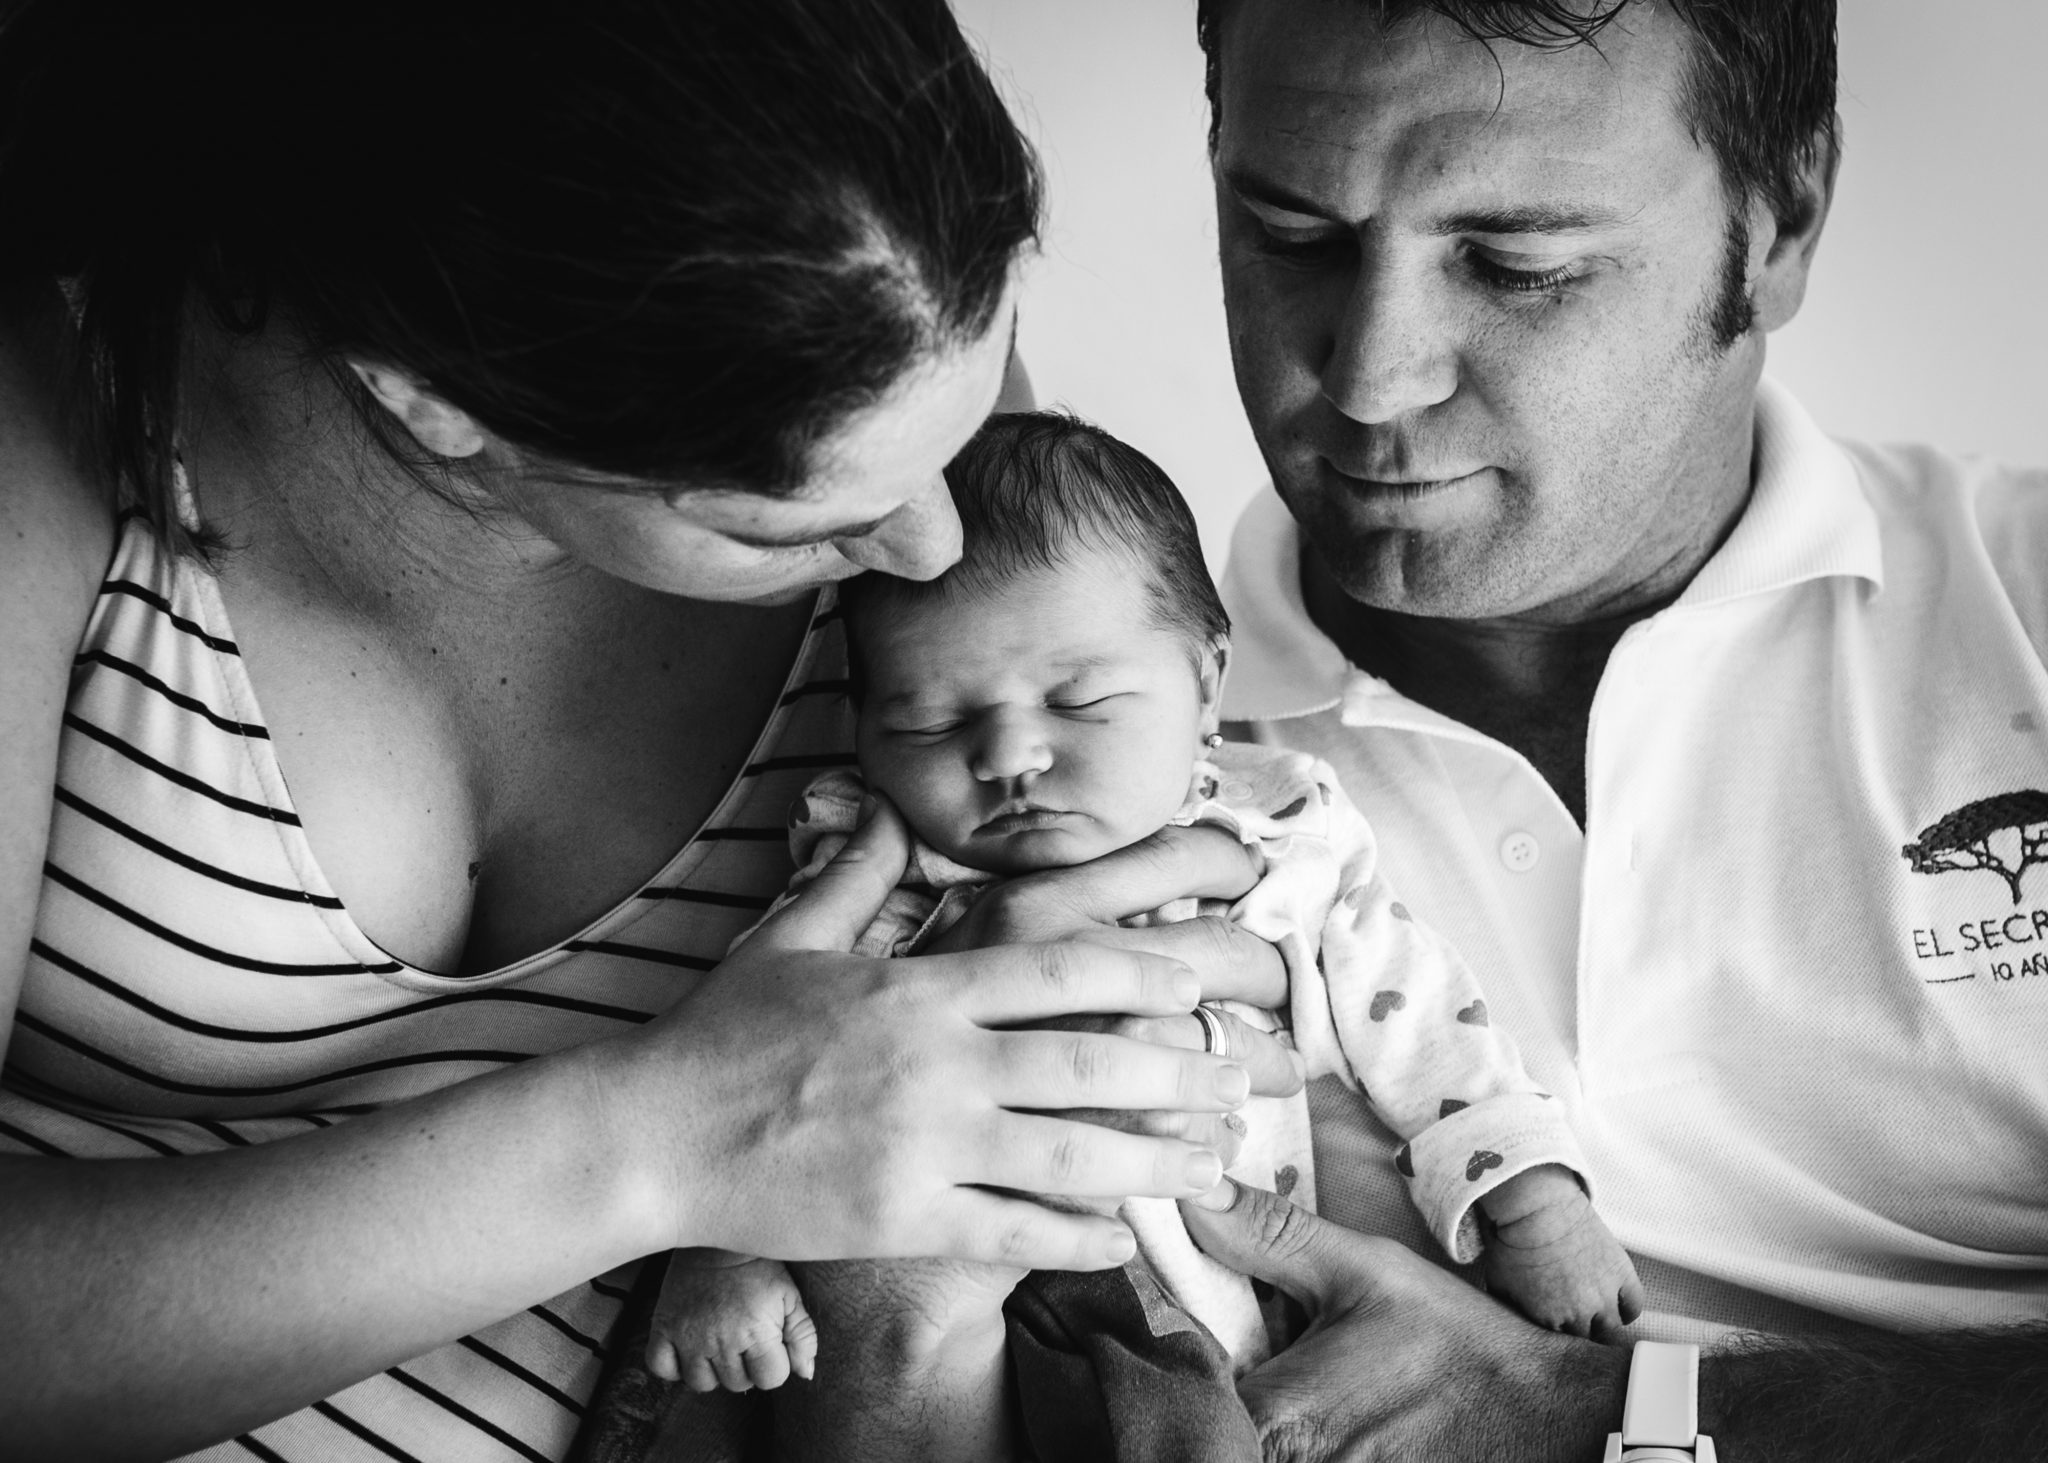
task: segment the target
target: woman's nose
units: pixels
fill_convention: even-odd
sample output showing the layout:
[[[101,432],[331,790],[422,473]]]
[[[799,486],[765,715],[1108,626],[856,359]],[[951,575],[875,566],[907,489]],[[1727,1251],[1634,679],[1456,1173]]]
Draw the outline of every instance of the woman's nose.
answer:
[[[843,557],[861,567],[921,582],[935,578],[961,558],[961,525],[942,475],[933,479],[920,494],[901,505],[870,532],[858,538],[839,540],[835,545]]]
[[[971,759],[971,771],[979,781],[1008,781],[1041,774],[1050,769],[1054,760],[1049,738],[1045,737],[1040,718],[1022,712],[994,714],[985,721],[976,740]]]

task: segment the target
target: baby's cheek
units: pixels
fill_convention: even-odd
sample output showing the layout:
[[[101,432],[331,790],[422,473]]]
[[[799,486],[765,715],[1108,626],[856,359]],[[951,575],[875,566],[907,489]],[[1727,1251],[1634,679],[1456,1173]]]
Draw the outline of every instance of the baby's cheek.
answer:
[[[914,834],[949,857],[957,857],[975,823],[965,797],[970,780],[957,760],[931,754],[924,749],[914,749],[911,753],[864,757],[862,770],[870,786],[887,797],[903,815]]]

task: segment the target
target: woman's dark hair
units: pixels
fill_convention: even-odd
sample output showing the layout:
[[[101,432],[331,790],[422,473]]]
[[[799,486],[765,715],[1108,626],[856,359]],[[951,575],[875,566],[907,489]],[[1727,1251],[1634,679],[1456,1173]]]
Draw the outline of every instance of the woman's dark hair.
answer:
[[[1041,411],[992,415],[944,471],[962,526],[962,558],[936,579],[922,582],[870,571],[841,585],[856,700],[863,683],[859,629],[868,618],[901,607],[945,602],[952,595],[987,595],[1026,575],[1059,567],[1081,550],[1102,549],[1123,556],[1143,578],[1157,626],[1186,640],[1193,655],[1229,632],[1230,622],[1204,561],[1197,525],[1183,497],[1163,470],[1142,452],[1093,425],[1060,411]]]
[[[1691,33],[1693,49],[1683,105],[1684,119],[1696,138],[1714,154],[1732,200],[1765,199],[1783,229],[1794,231],[1810,221],[1798,174],[1820,149],[1836,145],[1836,0],[1664,0]],[[1551,49],[1598,42],[1599,33],[1639,0],[1350,0],[1366,22],[1388,29],[1417,14],[1436,14],[1483,42],[1503,41]],[[1211,146],[1215,144],[1221,77],[1219,30],[1224,12],[1235,0],[1197,0],[1197,36],[1206,58],[1206,88],[1211,110]]]
[[[784,494],[803,484],[814,445],[926,355],[977,338],[992,325],[1014,259],[1038,229],[1040,184],[1034,159],[942,0],[568,0],[548,5],[409,0],[284,5],[243,0],[0,0],[0,275],[63,279],[79,312],[81,367],[72,400],[110,471],[178,541],[170,488],[186,320],[195,306],[237,334],[283,320],[323,359],[388,445],[408,446],[338,360],[344,351],[400,368],[505,440],[584,474]]]

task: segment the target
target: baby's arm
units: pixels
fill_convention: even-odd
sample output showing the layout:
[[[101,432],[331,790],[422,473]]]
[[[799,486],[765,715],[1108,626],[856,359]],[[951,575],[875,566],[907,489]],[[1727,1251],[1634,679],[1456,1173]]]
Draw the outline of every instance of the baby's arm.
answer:
[[[1508,1035],[1494,1027],[1477,981],[1447,940],[1413,919],[1377,870],[1376,848],[1363,816],[1340,796],[1332,810],[1332,840],[1341,861],[1340,895],[1323,929],[1321,990],[1295,989],[1295,1033],[1314,1070],[1334,1070],[1358,1082],[1376,1114],[1405,1141],[1395,1160],[1432,1232],[1456,1262],[1482,1259],[1488,1284],[1539,1324],[1576,1334],[1604,1336],[1635,1319],[1642,1290],[1626,1253],[1593,1211],[1581,1178],[1586,1166],[1559,1105],[1530,1080]],[[1491,1221],[1485,1241],[1474,1207]]]
[[[793,1375],[811,1380],[817,1349],[816,1329],[789,1270],[779,1262],[720,1250],[699,1248],[672,1252],[653,1318],[647,1353],[647,1368],[665,1381],[684,1381],[693,1391],[774,1389]]]

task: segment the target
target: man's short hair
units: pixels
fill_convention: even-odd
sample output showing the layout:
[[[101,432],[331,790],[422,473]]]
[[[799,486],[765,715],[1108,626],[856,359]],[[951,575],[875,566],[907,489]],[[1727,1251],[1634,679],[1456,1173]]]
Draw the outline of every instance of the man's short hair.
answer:
[[[1810,204],[1798,181],[1802,169],[1836,144],[1836,0],[1659,0],[1675,13],[1692,34],[1691,64],[1681,104],[1682,118],[1696,139],[1715,155],[1732,200],[1764,199],[1785,232],[1802,229],[1809,221]],[[1598,42],[1599,33],[1639,0],[1345,0],[1385,31],[1417,15],[1438,14],[1482,42],[1505,41],[1553,50]],[[1220,25],[1227,6],[1244,0],[1197,0],[1197,36],[1206,58],[1206,90],[1211,109],[1210,145],[1215,146],[1220,118]]]
[[[1099,428],[1062,412],[1041,411],[993,415],[944,471],[962,526],[962,559],[936,579],[921,582],[869,571],[841,585],[856,698],[865,679],[859,659],[860,622],[897,606],[930,604],[958,594],[982,596],[1031,573],[1056,568],[1084,550],[1104,550],[1125,556],[1146,576],[1148,596],[1159,628],[1185,636],[1193,649],[1227,634],[1230,622],[1206,567],[1193,515],[1168,476],[1146,455]]]

